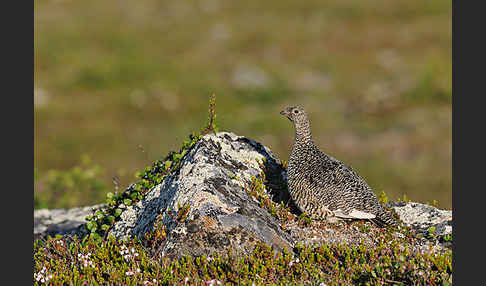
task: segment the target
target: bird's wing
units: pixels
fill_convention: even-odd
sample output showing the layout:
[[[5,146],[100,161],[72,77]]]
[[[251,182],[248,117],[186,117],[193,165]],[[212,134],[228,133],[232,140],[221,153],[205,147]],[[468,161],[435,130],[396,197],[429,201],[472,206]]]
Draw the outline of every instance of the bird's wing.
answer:
[[[367,184],[351,167],[346,165],[340,161],[318,150],[314,155],[320,159],[314,161],[320,162],[320,166],[316,166],[315,171],[311,175],[310,181],[320,187],[325,188],[332,186],[339,188],[341,186],[346,185],[352,189],[359,189],[363,188],[371,190],[371,189]],[[356,185],[356,188],[352,187]]]
[[[316,159],[312,162],[319,162],[320,165],[313,169],[313,172],[309,172],[308,182],[316,189],[323,190],[320,194],[322,198],[326,197],[325,201],[329,202],[329,208],[335,212],[338,210],[336,216],[351,218],[366,218],[370,219],[376,216],[370,212],[376,199],[374,194],[366,182],[350,167],[338,160],[320,151],[315,153]]]

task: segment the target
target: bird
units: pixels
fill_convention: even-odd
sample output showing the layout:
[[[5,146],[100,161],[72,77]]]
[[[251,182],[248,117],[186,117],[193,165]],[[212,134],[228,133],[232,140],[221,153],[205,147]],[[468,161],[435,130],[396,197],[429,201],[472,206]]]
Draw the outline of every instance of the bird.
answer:
[[[309,117],[302,106],[290,106],[279,113],[288,118],[293,124],[295,128],[295,136],[287,166],[287,183],[290,195],[298,209],[314,219],[324,220],[328,218],[335,217],[342,219],[348,219],[369,220],[381,227],[389,225],[393,226],[397,224],[393,217],[387,213],[365,180],[361,177],[349,166],[329,155],[321,151],[312,138]]]

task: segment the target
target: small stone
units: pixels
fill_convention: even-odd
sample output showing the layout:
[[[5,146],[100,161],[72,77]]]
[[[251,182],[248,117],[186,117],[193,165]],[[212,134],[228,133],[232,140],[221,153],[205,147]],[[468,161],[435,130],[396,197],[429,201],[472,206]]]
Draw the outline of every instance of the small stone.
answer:
[[[192,224],[187,225],[187,231],[190,233],[195,233],[199,231],[200,230],[199,226],[195,223],[190,223]]]

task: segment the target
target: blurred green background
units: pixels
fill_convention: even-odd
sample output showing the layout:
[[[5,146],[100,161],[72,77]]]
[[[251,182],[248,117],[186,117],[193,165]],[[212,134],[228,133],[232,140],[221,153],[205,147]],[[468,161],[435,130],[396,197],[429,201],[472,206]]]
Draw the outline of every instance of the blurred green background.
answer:
[[[268,146],[281,159],[288,160],[294,132],[288,120],[279,115],[279,111],[289,105],[299,104],[305,107],[310,116],[314,139],[322,150],[350,165],[364,177],[378,195],[384,190],[390,200],[406,197],[412,201],[431,202],[436,199],[441,208],[451,208],[452,202],[452,55],[452,1],[437,0],[421,1],[410,0],[382,1],[371,0],[241,1],[206,0],[190,1],[99,1],[35,0],[34,167],[34,208],[75,207],[103,202],[107,192],[114,190],[112,176],[118,176],[120,190],[137,180],[134,174],[179,147],[187,135],[202,128],[207,119],[208,96],[215,92],[218,129],[250,137]]]

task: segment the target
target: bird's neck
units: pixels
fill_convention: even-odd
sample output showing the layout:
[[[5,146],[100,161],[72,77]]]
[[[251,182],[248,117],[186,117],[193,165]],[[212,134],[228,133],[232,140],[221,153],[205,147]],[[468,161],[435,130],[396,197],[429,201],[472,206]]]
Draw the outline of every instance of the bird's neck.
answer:
[[[297,145],[307,144],[312,143],[312,136],[309,122],[307,121],[296,126],[295,131],[295,138],[294,143]]]

